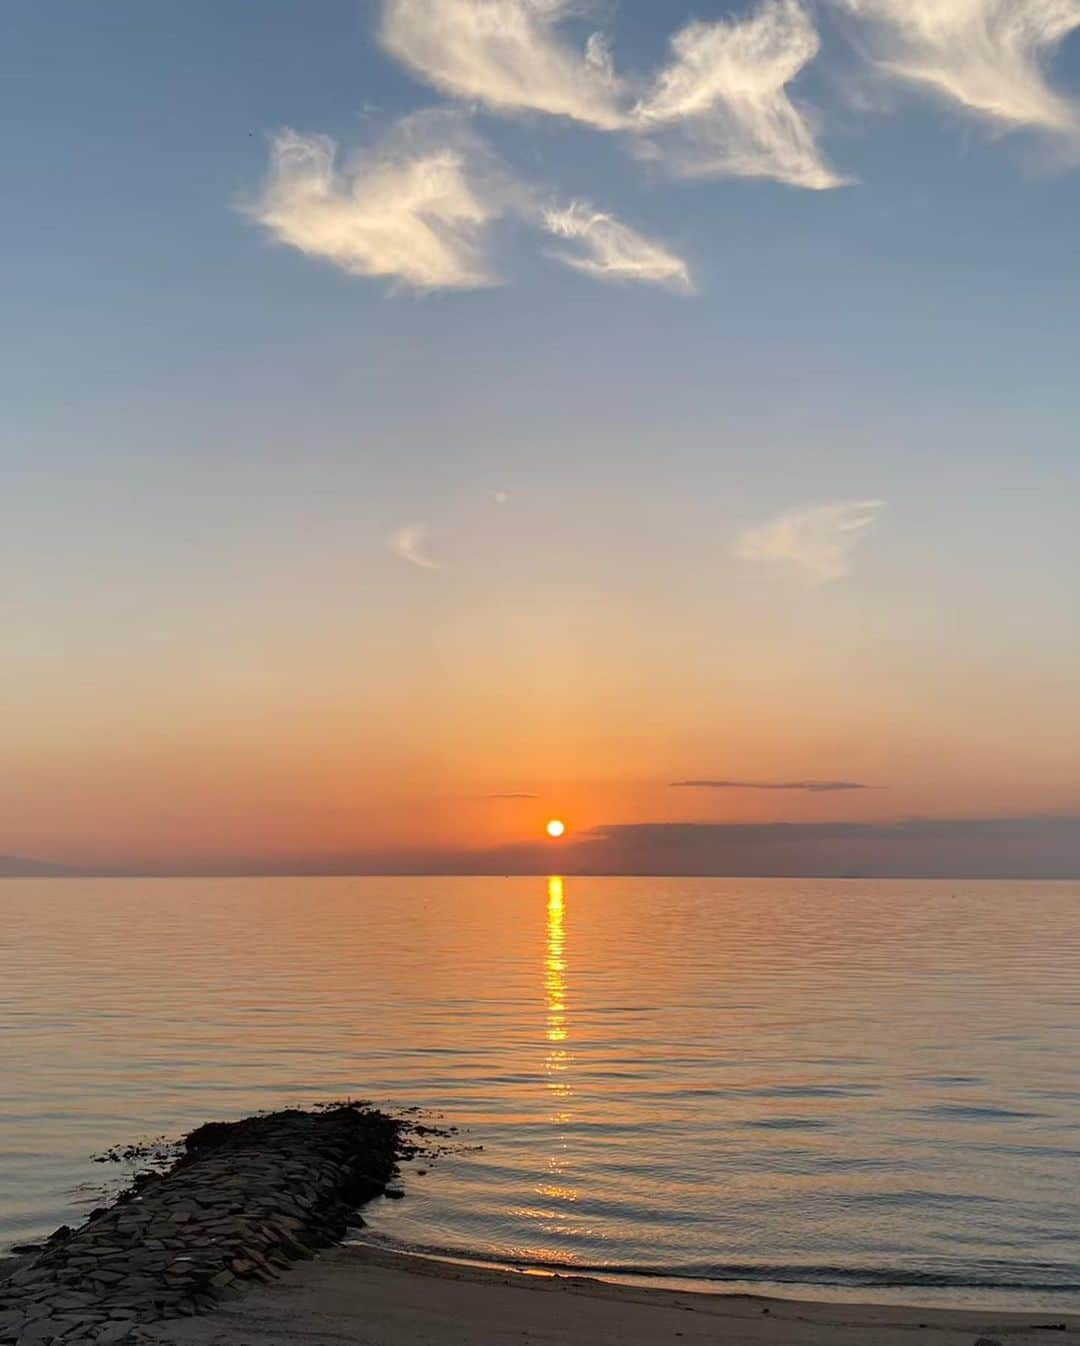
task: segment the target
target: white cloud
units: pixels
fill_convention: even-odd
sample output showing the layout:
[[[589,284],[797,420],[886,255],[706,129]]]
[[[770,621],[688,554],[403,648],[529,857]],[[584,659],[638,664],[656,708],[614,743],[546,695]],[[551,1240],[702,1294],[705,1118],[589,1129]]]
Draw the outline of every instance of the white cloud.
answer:
[[[503,211],[494,194],[488,191],[475,161],[480,152],[462,136],[431,137],[434,121],[410,117],[379,149],[358,155],[340,169],[335,165],[336,147],[330,138],[283,131],[272,144],[270,173],[262,194],[249,212],[279,240],[311,256],[325,258],[353,276],[392,277],[420,290],[473,288],[495,283],[482,250],[488,225]]]
[[[548,232],[575,245],[573,250],[560,249],[553,252],[554,256],[566,265],[597,279],[621,282],[633,282],[666,286],[688,291],[692,288],[689,267],[684,260],[611,216],[576,201],[564,209],[550,209],[543,214],[544,226]]]
[[[689,268],[683,259],[609,215],[579,202],[562,209],[544,208],[533,189],[513,179],[457,114],[433,111],[404,118],[377,147],[357,154],[339,169],[333,140],[285,130],[273,141],[269,176],[260,198],[246,211],[279,240],[311,256],[326,259],[353,276],[389,277],[418,290],[467,289],[496,283],[485,255],[491,226],[505,216],[564,240],[571,246],[553,253],[564,264],[599,279],[656,284],[691,291]]]
[[[825,582],[842,578],[850,572],[852,553],[871,528],[884,504],[880,499],[840,501],[813,505],[790,511],[740,534],[733,544],[732,553],[741,560],[793,564],[815,582]]]
[[[653,149],[681,175],[764,177],[807,188],[822,189],[838,186],[843,182],[824,162],[807,119],[791,100],[786,88],[817,54],[821,43],[811,17],[797,0],[766,0],[747,18],[690,23],[671,38],[673,61],[659,73],[649,93],[636,105],[632,120],[641,133],[668,132]]]
[[[559,22],[581,7],[568,0],[385,0],[381,33],[383,47],[432,85],[451,96],[479,102],[499,111],[534,111],[571,118],[609,131],[623,124],[624,115],[619,108],[619,82],[613,72],[605,41],[597,33],[578,51],[559,33]]]
[[[427,549],[428,527],[422,523],[415,523],[402,526],[389,538],[387,544],[392,552],[403,560],[425,569],[438,569],[437,563],[429,556]]]
[[[820,42],[813,22],[799,0],[764,0],[748,18],[690,23],[672,38],[672,62],[657,75],[650,89],[634,104],[631,82],[615,73],[605,37],[595,32],[579,51],[567,41],[559,25],[582,10],[580,0],[384,0],[381,39],[386,49],[439,91],[504,112],[529,111],[567,117],[604,131],[630,133],[641,152],[665,161],[680,175],[766,177],[817,190],[843,182],[824,162],[806,115],[791,101],[786,88],[818,53]]]
[[[1080,109],[1049,87],[1043,66],[1068,33],[1080,27],[1080,0],[838,0],[843,6],[870,23],[874,57],[880,69],[893,77],[923,85],[1007,129],[1028,128],[1080,135]]]

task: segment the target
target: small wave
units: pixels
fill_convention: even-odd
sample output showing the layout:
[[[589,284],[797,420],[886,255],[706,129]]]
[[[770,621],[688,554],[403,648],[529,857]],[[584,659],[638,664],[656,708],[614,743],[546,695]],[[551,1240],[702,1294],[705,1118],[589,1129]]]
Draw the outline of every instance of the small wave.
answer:
[[[940,1104],[924,1108],[912,1109],[911,1113],[939,1117],[948,1117],[976,1121],[984,1120],[991,1121],[1034,1120],[1044,1115],[1040,1113],[1007,1109],[989,1105]]]
[[[867,1084],[825,1084],[815,1085],[797,1084],[753,1087],[730,1091],[732,1094],[760,1098],[835,1098],[842,1099],[872,1095],[880,1091],[880,1086]]]
[[[756,1129],[790,1131],[801,1130],[815,1130],[827,1128],[830,1124],[827,1120],[816,1118],[788,1117],[778,1117],[755,1120],[744,1123],[747,1127]]]
[[[550,1271],[554,1273],[727,1283],[751,1283],[850,1289],[893,1289],[992,1290],[1046,1294],[1080,1294],[1080,1283],[1075,1266],[1056,1263],[991,1263],[979,1268],[936,1269],[865,1266],[845,1267],[826,1264],[744,1263],[695,1262],[678,1264],[638,1264],[560,1260],[502,1251],[410,1242],[368,1230],[352,1242],[402,1253],[480,1264]]]

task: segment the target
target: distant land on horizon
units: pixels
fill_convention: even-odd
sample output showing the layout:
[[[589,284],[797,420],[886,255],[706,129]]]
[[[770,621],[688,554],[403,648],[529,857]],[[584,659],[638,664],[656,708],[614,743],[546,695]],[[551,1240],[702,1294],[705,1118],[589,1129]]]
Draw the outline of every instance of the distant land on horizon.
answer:
[[[405,850],[314,856],[257,856],[217,855],[157,857],[88,865],[0,856],[0,877],[530,876],[534,875],[674,877],[1065,880],[1080,878],[1080,815],[1026,817],[967,819],[915,819],[882,823],[643,823],[598,827],[557,843],[535,842],[481,850]]]
[[[0,877],[42,877],[81,876],[81,872],[68,866],[60,865],[28,859],[16,856],[0,856]]]

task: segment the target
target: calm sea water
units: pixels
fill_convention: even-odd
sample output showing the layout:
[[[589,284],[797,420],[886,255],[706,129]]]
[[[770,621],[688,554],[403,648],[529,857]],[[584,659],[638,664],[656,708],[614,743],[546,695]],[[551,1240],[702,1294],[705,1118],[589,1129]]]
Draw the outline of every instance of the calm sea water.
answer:
[[[463,1128],[465,1150],[406,1176],[407,1200],[372,1209],[367,1238],[503,1262],[564,1265],[894,1298],[1080,1307],[1080,885],[747,880],[427,879],[0,881],[0,1247],[82,1217],[104,1178],[89,1156],[109,1145],[263,1108],[352,1095],[395,1106],[423,1105]]]

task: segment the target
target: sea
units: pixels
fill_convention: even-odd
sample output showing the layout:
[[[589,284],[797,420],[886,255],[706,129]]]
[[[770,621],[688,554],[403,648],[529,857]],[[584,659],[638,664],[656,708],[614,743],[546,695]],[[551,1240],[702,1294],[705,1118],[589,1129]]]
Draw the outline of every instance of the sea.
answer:
[[[803,1297],[1080,1310],[1080,883],[611,878],[539,877],[0,880],[0,1251],[77,1221],[130,1174],[93,1158],[104,1151],[263,1109],[360,1098],[450,1130],[447,1153],[404,1165],[405,1200],[375,1202],[354,1237],[387,1247],[491,1264],[624,1277],[705,1290],[748,1288]]]

